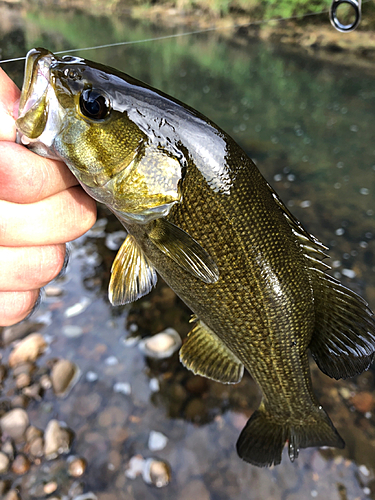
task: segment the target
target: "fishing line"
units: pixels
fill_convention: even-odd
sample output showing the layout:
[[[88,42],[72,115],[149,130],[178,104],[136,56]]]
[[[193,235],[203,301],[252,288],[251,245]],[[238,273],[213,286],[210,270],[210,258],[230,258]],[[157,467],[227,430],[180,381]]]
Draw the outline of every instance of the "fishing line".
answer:
[[[99,49],[143,43],[152,42],[192,35],[205,33],[225,29],[238,29],[277,21],[278,22],[290,20],[301,19],[306,17],[324,14],[329,12],[329,9],[318,12],[310,13],[301,15],[297,15],[283,18],[277,18],[265,19],[244,24],[240,24],[227,27],[214,27],[190,31],[182,33],[178,33],[140,40],[119,42],[95,46],[54,52],[56,54],[61,54],[92,50],[99,50]],[[16,58],[8,59],[1,61],[0,59],[0,64],[21,61],[26,59],[26,56]],[[363,3],[370,1],[368,0],[364,0]]]

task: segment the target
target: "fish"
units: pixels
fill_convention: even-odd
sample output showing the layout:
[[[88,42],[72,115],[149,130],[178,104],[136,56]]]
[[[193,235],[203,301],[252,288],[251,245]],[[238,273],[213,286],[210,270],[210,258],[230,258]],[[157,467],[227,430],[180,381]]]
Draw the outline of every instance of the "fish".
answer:
[[[375,319],[366,301],[327,273],[327,248],[295,218],[247,155],[233,139],[200,112],[132,77],[112,68],[74,56],[58,57],[46,49],[38,48],[28,52],[17,121],[18,141],[40,155],[63,160],[88,194],[108,207],[126,228],[127,235],[113,262],[109,287],[109,300],[114,305],[130,303],[150,292],[160,275],[192,311],[192,328],[178,354],[183,365],[196,374],[227,384],[239,383],[246,369],[262,390],[262,400],[240,434],[236,445],[239,457],[252,465],[264,467],[280,464],[285,446],[293,463],[302,448],[326,446],[344,448],[344,441],[314,395],[309,366],[309,351],[321,371],[335,379],[351,377],[369,368],[374,358],[375,344]]]

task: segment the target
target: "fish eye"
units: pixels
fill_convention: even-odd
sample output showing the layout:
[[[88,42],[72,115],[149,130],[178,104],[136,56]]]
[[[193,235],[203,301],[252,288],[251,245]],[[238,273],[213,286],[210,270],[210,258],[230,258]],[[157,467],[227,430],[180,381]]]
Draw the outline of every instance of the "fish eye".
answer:
[[[80,111],[84,116],[93,120],[102,120],[109,114],[110,110],[110,106],[108,98],[100,91],[92,89],[87,89],[82,92],[80,99]]]

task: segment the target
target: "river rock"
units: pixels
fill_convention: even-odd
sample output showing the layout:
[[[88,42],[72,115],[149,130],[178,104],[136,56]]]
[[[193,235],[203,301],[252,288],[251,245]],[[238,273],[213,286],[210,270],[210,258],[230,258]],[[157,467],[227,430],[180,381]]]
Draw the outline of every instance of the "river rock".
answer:
[[[12,464],[11,468],[14,473],[18,475],[23,475],[29,471],[30,467],[30,462],[27,457],[23,454],[18,454],[15,458]]]
[[[86,467],[86,460],[80,457],[73,456],[68,458],[68,472],[70,476],[76,478],[80,477],[84,474]]]
[[[151,458],[145,460],[143,469],[142,474],[143,479],[147,484],[151,484],[159,488],[163,487],[169,484],[171,477],[171,470],[170,465],[163,461]]]
[[[177,331],[172,328],[167,328],[167,329],[151,337],[146,337],[139,343],[139,347],[144,354],[148,357],[155,359],[164,359],[169,357],[180,348],[181,344],[182,344],[181,339]]]
[[[34,333],[29,335],[18,344],[13,350],[10,354],[8,362],[10,367],[14,367],[19,364],[23,362],[29,361],[33,362],[46,350],[47,344],[43,337],[40,333]]]
[[[20,408],[16,408],[7,412],[0,420],[0,427],[3,432],[7,434],[12,438],[16,440],[23,438],[26,430],[29,424],[29,419],[26,411]]]
[[[64,453],[68,453],[70,449],[73,437],[72,431],[65,426],[65,424],[53,419],[48,423],[45,431],[44,440],[44,453],[47,460],[51,460],[55,458],[59,455]]]
[[[65,359],[61,359],[55,363],[52,369],[51,376],[52,387],[56,396],[61,397],[65,397],[71,389],[77,380],[78,376],[78,369],[77,365],[69,360]]]
[[[9,458],[4,452],[0,452],[0,474],[4,474],[8,471],[10,462]]]

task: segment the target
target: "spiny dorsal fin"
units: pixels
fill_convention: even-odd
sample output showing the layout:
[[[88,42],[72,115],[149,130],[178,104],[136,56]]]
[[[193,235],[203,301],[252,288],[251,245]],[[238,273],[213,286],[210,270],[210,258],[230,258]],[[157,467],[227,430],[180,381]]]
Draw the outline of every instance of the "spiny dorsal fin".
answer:
[[[325,251],[329,249],[313,235],[309,233],[297,219],[293,215],[288,209],[271,186],[267,183],[269,190],[270,190],[274,200],[282,212],[302,248],[303,253],[308,260],[311,267],[318,268],[324,270],[331,268],[321,260],[330,256]]]
[[[151,291],[152,287],[156,285],[157,279],[156,271],[143,252],[132,235],[128,234],[118,252],[112,265],[110,282],[109,287],[109,300],[114,305],[120,305],[132,302],[145,295]]]
[[[343,285],[332,277],[315,268],[311,273],[313,281],[315,316],[315,328],[310,345],[312,355],[320,369],[329,376],[336,379],[351,377],[368,369],[374,358],[375,346],[375,319],[365,300]]]
[[[148,235],[152,242],[165,254],[172,259],[182,268],[197,278],[208,284],[216,282],[219,277],[219,272],[216,264],[206,251],[202,248],[200,244],[180,228],[164,219],[155,220],[152,228]]]
[[[244,367],[234,355],[221,341],[211,329],[201,321],[198,320],[194,327],[188,335],[188,338],[180,350],[180,360],[185,367],[197,374],[222,383],[237,383],[242,379]]]

